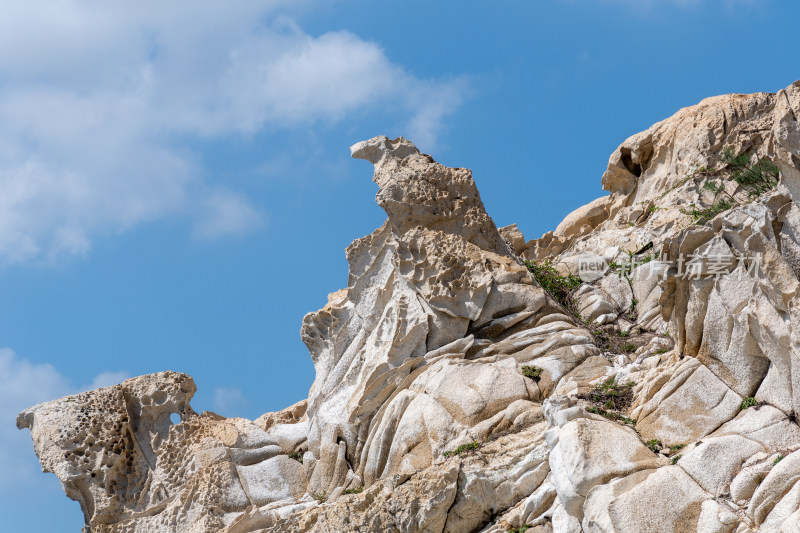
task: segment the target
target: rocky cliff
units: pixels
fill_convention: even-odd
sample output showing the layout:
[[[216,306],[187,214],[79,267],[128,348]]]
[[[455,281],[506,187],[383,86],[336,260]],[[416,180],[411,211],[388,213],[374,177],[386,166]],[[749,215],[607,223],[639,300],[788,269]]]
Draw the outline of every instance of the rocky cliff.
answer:
[[[571,213],[554,231],[527,243],[515,225],[498,230],[483,205],[469,170],[442,166],[405,139],[375,138],[352,146],[352,156],[373,163],[378,203],[388,214],[383,226],[348,246],[348,287],[330,295],[326,307],[304,317],[301,331],[317,373],[307,400],[253,421],[194,412],[189,403],[195,387],[190,376],[167,371],[32,407],[19,415],[18,427],[29,428],[44,470],[57,474],[68,496],[80,502],[91,533],[217,532],[234,533],[301,532],[645,532],[800,532],[800,280],[800,81],[776,94],[730,95],[708,99],[626,140],[612,155],[601,185],[611,193]]]

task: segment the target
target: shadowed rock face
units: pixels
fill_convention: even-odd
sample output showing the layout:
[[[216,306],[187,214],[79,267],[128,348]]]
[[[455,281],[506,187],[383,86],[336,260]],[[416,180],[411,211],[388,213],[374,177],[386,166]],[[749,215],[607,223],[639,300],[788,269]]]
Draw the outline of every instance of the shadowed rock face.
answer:
[[[498,532],[530,525],[529,532],[791,532],[800,528],[800,351],[796,327],[800,258],[800,124],[800,82],[776,94],[730,95],[708,99],[628,139],[612,155],[602,183],[611,194],[574,211],[551,233],[527,243],[516,225],[498,230],[485,210],[469,170],[441,166],[407,140],[377,137],[352,146],[352,156],[373,163],[378,203],[388,214],[383,226],[348,246],[348,287],[330,295],[326,306],[304,318],[301,332],[317,371],[308,400],[252,421],[195,413],[188,404],[195,389],[190,376],[169,372],[139,377],[114,386],[35,406],[20,414],[17,426],[29,428],[44,469],[59,476],[69,497],[79,500],[92,533],[209,532]],[[724,179],[724,149],[767,157],[780,168],[780,184],[757,197],[747,196],[736,182]],[[520,259],[550,260],[561,273],[580,273],[585,282],[572,294],[579,321],[542,290]],[[708,217],[692,217],[691,211],[714,205],[718,194],[705,183],[717,179],[733,205]],[[675,260],[681,254],[702,256],[689,277]],[[617,271],[630,254],[640,260],[621,277]],[[589,275],[579,269],[588,262],[599,267]]]

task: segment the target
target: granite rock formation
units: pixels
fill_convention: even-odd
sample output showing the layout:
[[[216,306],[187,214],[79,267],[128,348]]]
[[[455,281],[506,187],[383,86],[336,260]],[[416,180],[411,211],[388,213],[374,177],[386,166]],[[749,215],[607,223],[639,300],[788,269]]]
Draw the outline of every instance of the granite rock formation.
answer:
[[[347,247],[348,287],[330,295],[326,306],[304,318],[301,331],[317,375],[307,400],[253,421],[194,412],[189,403],[196,386],[188,375],[168,371],[32,407],[19,415],[18,427],[29,428],[44,470],[58,475],[68,496],[80,502],[90,533],[444,532],[613,533],[641,532],[800,533],[800,204],[800,86],[800,81],[777,93],[712,97],[626,140],[612,155],[601,183],[610,194],[572,212],[554,231],[527,243],[517,225],[498,229],[486,212],[469,170],[441,166],[407,140],[378,137],[352,146],[352,156],[373,163],[378,203],[389,217],[383,226]],[[543,271],[570,280],[569,302],[542,288],[536,277]],[[763,179],[756,189],[747,176]]]

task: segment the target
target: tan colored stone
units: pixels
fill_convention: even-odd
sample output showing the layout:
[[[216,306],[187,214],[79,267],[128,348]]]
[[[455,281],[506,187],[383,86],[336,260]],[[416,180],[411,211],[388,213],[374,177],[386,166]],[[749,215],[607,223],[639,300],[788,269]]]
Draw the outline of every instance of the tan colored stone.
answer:
[[[660,388],[653,387],[647,393],[650,399],[633,412],[632,416],[637,420],[636,428],[646,440],[657,439],[668,445],[697,441],[739,413],[742,398],[732,391],[696,359],[688,358],[668,370],[669,378]]]
[[[643,470],[605,485],[596,486],[587,497],[583,527],[584,533],[638,533],[646,531],[652,533],[692,533],[700,531],[698,527],[703,511],[703,503],[711,497],[678,466],[667,466],[653,470]]]
[[[797,476],[800,441],[800,280],[800,81],[775,94],[729,95],[707,99],[627,139],[611,156],[601,185],[612,193],[574,211],[552,232],[526,243],[516,224],[498,230],[485,210],[469,170],[442,166],[405,139],[374,138],[351,147],[353,156],[373,162],[378,203],[388,214],[383,226],[347,247],[348,287],[331,294],[323,308],[304,317],[301,335],[311,354],[317,375],[307,400],[254,421],[194,413],[189,404],[195,386],[188,376],[167,372],[126,381],[120,385],[35,406],[21,413],[17,425],[29,428],[44,470],[57,474],[69,496],[79,501],[91,533],[190,533],[343,532],[498,532],[530,525],[529,533],[649,532],[796,533],[800,519],[800,480]],[[732,180],[722,184],[738,205],[706,221],[690,213],[716,201],[698,168],[719,168],[725,147],[771,158],[781,169],[781,185],[752,200]],[[621,382],[632,381],[635,429],[587,411],[587,401],[575,398],[612,374]],[[561,274],[579,274],[585,283],[573,296],[582,317],[574,317],[538,286],[521,259],[551,260]],[[600,350],[591,331],[598,325],[643,344],[634,353]],[[681,274],[675,259],[703,253],[695,280]],[[542,369],[537,379],[522,376],[523,365]],[[741,411],[743,396],[763,403]],[[760,270],[740,278],[757,256]],[[686,445],[672,453],[667,445]]]

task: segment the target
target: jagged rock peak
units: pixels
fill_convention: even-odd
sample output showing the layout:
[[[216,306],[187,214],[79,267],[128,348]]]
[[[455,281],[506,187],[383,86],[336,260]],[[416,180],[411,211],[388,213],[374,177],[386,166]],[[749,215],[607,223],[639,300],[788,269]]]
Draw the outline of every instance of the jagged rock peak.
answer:
[[[352,157],[371,161],[375,166],[373,180],[380,187],[375,200],[386,212],[393,231],[402,235],[411,229],[420,227],[455,235],[481,248],[501,255],[510,256],[514,255],[485,209],[470,170],[462,168],[450,168],[435,162],[431,156],[420,153],[413,143],[401,137],[391,141],[383,135],[355,144],[351,149]]]
[[[624,195],[635,193],[635,199],[641,201],[661,194],[699,166],[712,167],[720,161],[726,148],[738,153],[751,150],[761,155],[769,155],[788,170],[800,165],[797,152],[800,139],[795,112],[800,104],[800,80],[775,93],[729,94],[706,98],[694,106],[683,108],[672,116],[625,140],[610,156],[608,167],[602,178],[602,185],[605,190]]]
[[[364,159],[376,165],[380,163],[387,158],[403,159],[408,156],[421,153],[411,141],[401,137],[391,140],[385,136],[377,136],[368,140],[357,143],[350,147],[352,157],[358,159]]]
[[[571,212],[555,229],[519,248],[522,257],[541,260],[553,259],[567,251],[574,252],[594,248],[610,262],[625,249],[634,251],[652,241],[657,249],[676,228],[693,224],[692,209],[703,210],[719,199],[713,190],[703,189],[711,172],[724,167],[725,153],[750,153],[754,159],[767,158],[780,168],[783,184],[795,200],[800,199],[800,128],[797,117],[800,112],[800,80],[775,93],[733,94],[710,97],[693,106],[681,109],[672,116],[625,140],[611,155],[601,181],[602,187],[611,193]],[[720,182],[716,185],[725,185],[733,192],[731,181]]]
[[[800,188],[800,82],[776,94],[730,95],[708,99],[628,139],[612,156],[602,184],[612,193],[574,211],[554,231],[527,243],[516,224],[498,230],[485,210],[469,170],[441,166],[407,140],[378,137],[353,146],[353,155],[373,162],[378,204],[388,213],[386,224],[347,247],[348,287],[330,295],[325,307],[304,317],[301,333],[317,372],[307,400],[253,421],[194,413],[188,403],[195,388],[188,375],[160,373],[30,408],[17,421],[30,429],[42,466],[60,478],[68,496],[81,502],[89,533],[299,533],[304,532],[501,533],[514,529],[531,533],[797,533],[800,528]],[[721,156],[727,150],[771,161],[753,175],[764,186],[752,194]],[[548,269],[548,294],[514,255],[551,260],[563,275],[576,268],[581,277],[560,280]],[[691,270],[676,258],[699,257]],[[175,411],[183,416],[178,424],[168,419]]]

